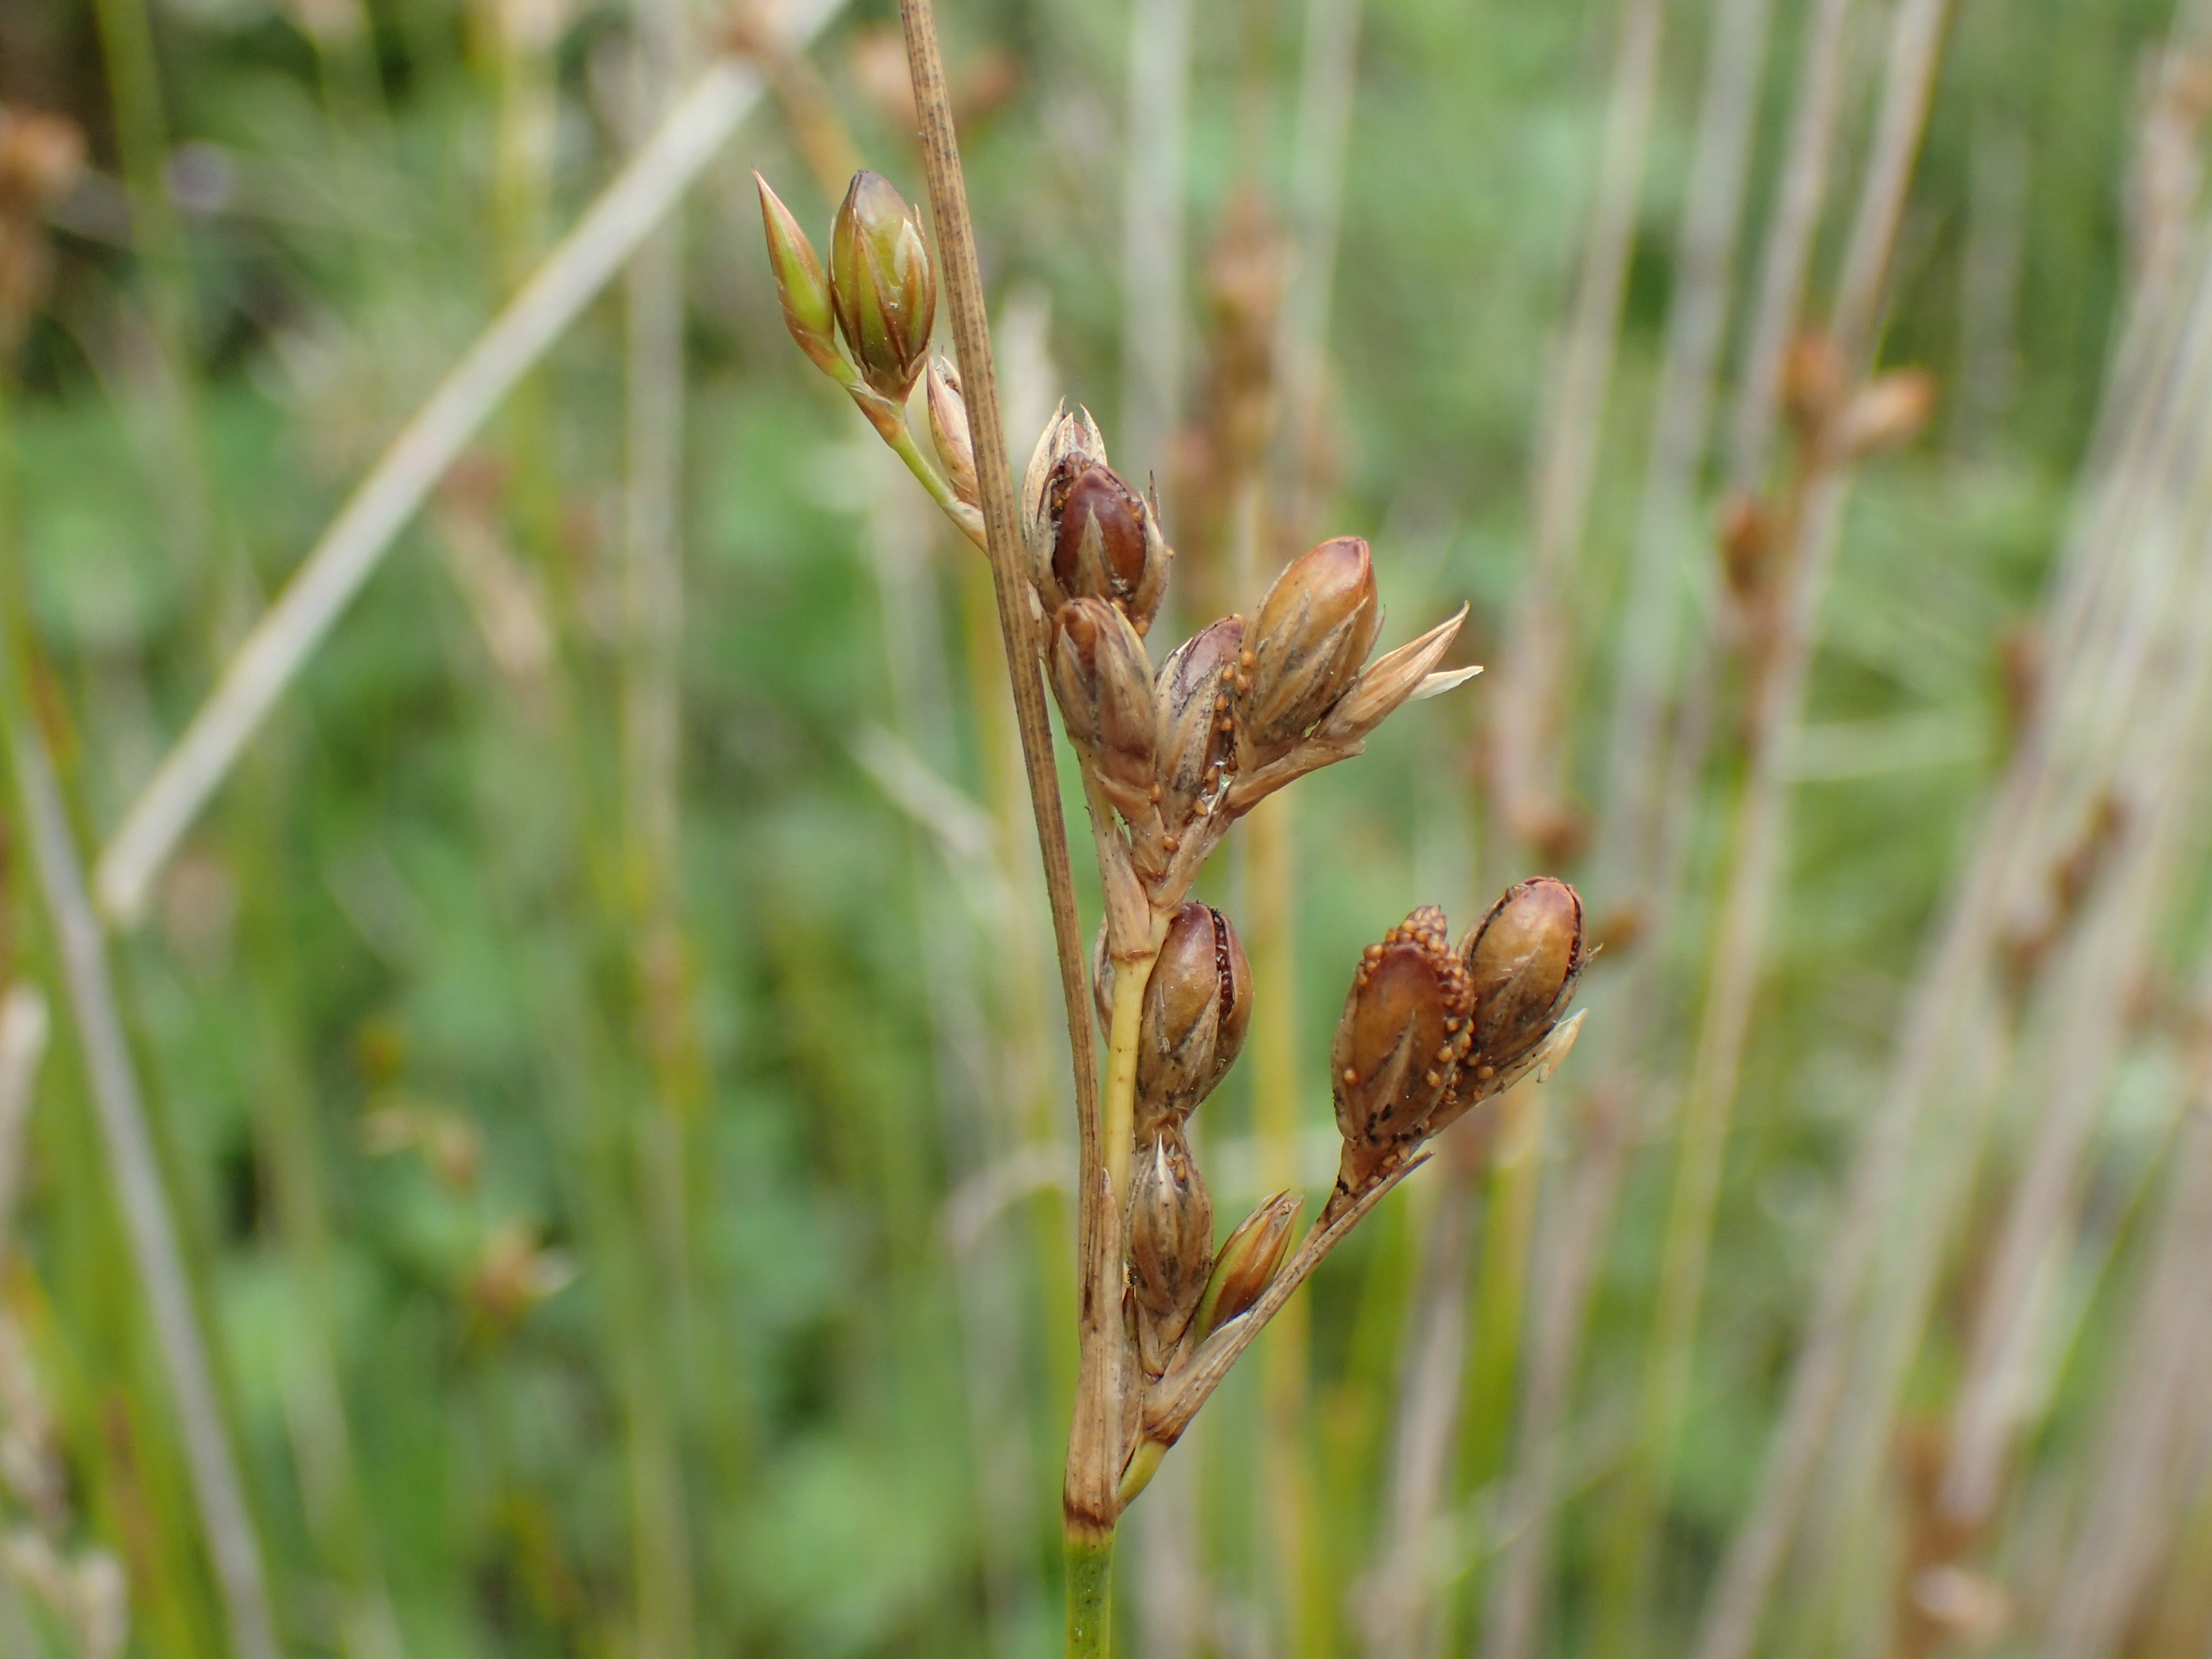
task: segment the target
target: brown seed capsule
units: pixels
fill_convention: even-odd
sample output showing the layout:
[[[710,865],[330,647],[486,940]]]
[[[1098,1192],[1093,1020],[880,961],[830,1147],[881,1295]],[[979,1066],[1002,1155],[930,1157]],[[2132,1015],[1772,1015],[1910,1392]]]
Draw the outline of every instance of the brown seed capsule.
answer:
[[[903,404],[922,370],[934,313],[937,291],[933,270],[919,216],[882,175],[864,170],[855,175],[834,223],[830,276],[831,298],[836,320],[863,377],[872,389],[887,398]]]
[[[1168,551],[1158,528],[1156,506],[1138,495],[1112,469],[1079,453],[1062,457],[1048,476],[1042,501],[1052,538],[1049,557],[1039,578],[1045,596],[1094,597],[1112,602],[1127,615],[1140,634],[1147,630],[1164,596]]]
[[[1085,465],[1105,465],[1108,458],[1103,436],[1085,410],[1067,412],[1063,405],[1042,431],[1025,470],[1019,506],[1030,574],[1048,615],[1072,595],[1060,589],[1051,570],[1058,521],[1055,514],[1055,481],[1068,475],[1078,458]]]
[[[1164,1355],[1179,1340],[1206,1287],[1212,1264],[1212,1214],[1210,1197],[1179,1129],[1164,1127],[1140,1149],[1133,1162],[1128,1213],[1127,1257],[1129,1286],[1139,1316],[1139,1335],[1147,1369],[1156,1375],[1164,1368]]]
[[[755,173],[771,265],[786,325],[796,343],[817,367],[832,373],[838,361],[835,316],[828,280],[814,247],[789,210],[756,170]]]
[[[1267,592],[1248,637],[1249,664],[1237,707],[1240,739],[1249,746],[1250,762],[1261,764],[1287,750],[1329,711],[1358,675],[1379,629],[1380,612],[1369,544],[1362,538],[1346,537],[1323,542],[1286,567]]]
[[[1102,599],[1083,598],[1062,605],[1055,615],[1047,661],[1048,674],[1072,742],[1096,772],[1109,799],[1126,815],[1136,817],[1148,809],[1154,774],[1154,706],[1151,665],[1141,641],[1124,615]]]
[[[1466,969],[1448,944],[1444,914],[1435,907],[1421,907],[1388,934],[1374,954],[1362,957],[1335,1035],[1330,1060],[1338,1127],[1345,1142],[1344,1175],[1354,1191],[1425,1134],[1431,1115],[1450,1091],[1468,1049]]]
[[[1304,1200],[1297,1194],[1285,1192],[1274,1194],[1238,1225],[1218,1252],[1213,1269],[1193,1319],[1195,1339],[1200,1341],[1254,1307],[1274,1280],[1288,1256],[1293,1237],[1295,1219]]]
[[[970,429],[961,383],[955,367],[940,355],[931,361],[926,380],[929,422],[933,441],[956,497],[970,506],[978,504],[980,497]]]
[[[1567,1005],[1586,960],[1583,907],[1573,887],[1553,878],[1539,876],[1511,886],[1463,942],[1462,951],[1473,1009],[1471,1027],[1475,1061],[1505,1072],[1547,1036]]]
[[[1164,1120],[1179,1124],[1218,1084],[1242,1050],[1251,1011],[1252,987],[1249,962],[1224,915],[1201,902],[1188,901],[1179,907],[1170,926],[1146,986],[1141,1014],[1136,1077],[1138,1138],[1141,1144],[1152,1125]]]
[[[1174,833],[1189,822],[1203,802],[1210,801],[1235,767],[1234,724],[1228,719],[1231,684],[1245,634],[1243,617],[1232,616],[1218,620],[1182,644],[1170,656],[1156,679],[1158,763],[1162,822]]]

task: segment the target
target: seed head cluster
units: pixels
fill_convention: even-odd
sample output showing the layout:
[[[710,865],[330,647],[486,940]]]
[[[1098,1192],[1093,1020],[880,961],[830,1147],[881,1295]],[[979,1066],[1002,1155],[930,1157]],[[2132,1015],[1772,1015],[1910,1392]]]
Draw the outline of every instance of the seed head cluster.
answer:
[[[1213,1206],[1189,1133],[1193,1113],[1221,1083],[1243,1047],[1255,997],[1251,969],[1227,915],[1188,895],[1197,873],[1239,817],[1304,775],[1360,752],[1370,732],[1409,700],[1450,688],[1478,670],[1441,670],[1467,611],[1370,662],[1382,619],[1373,550],[1359,537],[1332,537],[1287,564],[1250,612],[1212,620],[1154,663],[1148,642],[1164,609],[1173,556],[1155,490],[1137,489],[1110,465],[1103,436],[1086,410],[1061,409],[1036,441],[1017,505],[1042,671],[1081,768],[1105,897],[1092,986],[1109,1049],[1101,1146],[1121,1274],[1120,1374],[1105,1454],[1127,1501],[1261,1323],[1431,1139],[1489,1097],[1557,1063],[1580,1019],[1561,1021],[1586,958],[1581,902],[1565,883],[1539,877],[1511,887],[1455,948],[1440,908],[1419,908],[1362,956],[1331,1046],[1332,1093],[1342,1146],[1337,1185],[1314,1229],[1296,1243],[1297,1194],[1272,1195],[1214,1248]],[[759,182],[769,255],[788,329],[810,359],[841,385],[970,539],[981,543],[974,439],[958,374],[927,352],[937,289],[921,220],[878,174],[860,173],[838,210],[827,270],[785,206]],[[923,380],[934,467],[914,441],[907,405]]]

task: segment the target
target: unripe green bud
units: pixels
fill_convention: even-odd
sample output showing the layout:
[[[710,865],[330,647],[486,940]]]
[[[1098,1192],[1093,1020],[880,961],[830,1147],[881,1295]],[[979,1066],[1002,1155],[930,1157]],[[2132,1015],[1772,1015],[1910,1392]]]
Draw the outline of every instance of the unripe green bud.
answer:
[[[1304,1200],[1297,1194],[1285,1192],[1274,1194],[1237,1226],[1217,1254],[1214,1267],[1193,1320],[1194,1340],[1201,1341],[1254,1307],[1271,1285],[1289,1255],[1296,1218]]]
[[[1243,618],[1231,615],[1216,621],[1180,646],[1162,667],[1156,679],[1158,769],[1162,793],[1159,811],[1167,833],[1180,836],[1194,816],[1210,808],[1236,762],[1231,688],[1244,635]]]
[[[856,173],[834,222],[830,274],[830,293],[836,321],[865,380],[878,393],[898,404],[905,402],[923,368],[936,306],[936,280],[920,218],[888,181],[877,173]]]
[[[1251,1016],[1252,985],[1249,960],[1224,914],[1194,899],[1181,904],[1171,921],[1146,987],[1139,1027],[1136,1081],[1137,1137],[1140,1144],[1163,1120],[1179,1124],[1218,1084],[1240,1053]]]
[[[1272,586],[1248,635],[1237,711],[1240,741],[1249,749],[1248,765],[1263,764],[1289,750],[1328,714],[1356,678],[1379,629],[1381,611],[1369,545],[1362,538],[1346,537],[1323,542],[1287,566]]]
[[[1425,1136],[1432,1115],[1450,1093],[1469,1046],[1466,969],[1447,943],[1444,914],[1435,907],[1421,907],[1362,956],[1336,1032],[1330,1058],[1336,1118],[1344,1145],[1342,1182],[1354,1193]]]
[[[833,374],[839,361],[835,335],[835,316],[829,282],[814,247],[789,210],[756,170],[754,175],[758,192],[770,262],[786,325],[795,341],[818,368]]]
[[[1146,811],[1154,784],[1155,755],[1152,675],[1142,641],[1122,613],[1102,599],[1084,598],[1062,605],[1055,614],[1047,660],[1048,675],[1072,744],[1081,752],[1115,808],[1133,818]]]

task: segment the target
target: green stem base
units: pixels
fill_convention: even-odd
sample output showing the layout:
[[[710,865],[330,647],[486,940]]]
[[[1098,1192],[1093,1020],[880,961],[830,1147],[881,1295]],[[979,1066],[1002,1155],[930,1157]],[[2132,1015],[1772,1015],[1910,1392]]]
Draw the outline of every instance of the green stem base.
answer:
[[[1100,1536],[1089,1536],[1072,1530],[1066,1535],[1065,1555],[1067,1598],[1066,1659],[1107,1659],[1110,1653],[1111,1573],[1115,1534],[1110,1529]]]

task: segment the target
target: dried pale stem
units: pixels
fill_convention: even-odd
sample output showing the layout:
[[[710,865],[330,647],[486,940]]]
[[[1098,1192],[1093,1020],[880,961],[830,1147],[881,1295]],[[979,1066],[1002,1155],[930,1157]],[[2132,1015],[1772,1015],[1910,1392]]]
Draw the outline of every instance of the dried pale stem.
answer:
[[[1593,194],[1574,306],[1553,368],[1534,480],[1535,534],[1531,560],[1505,638],[1507,653],[1492,711],[1494,795],[1510,830],[1521,841],[1538,840],[1561,817],[1558,799],[1565,745],[1558,738],[1571,645],[1566,606],[1587,525],[1608,398],[1657,76],[1661,30],[1659,0],[1625,0],[1620,13],[1597,187]]]
[[[211,1364],[185,1273],[176,1224],[161,1176],[110,975],[104,942],[83,886],[66,816],[43,737],[20,704],[13,651],[0,650],[9,756],[31,858],[53,929],[117,1194],[182,1431],[186,1462],[234,1648],[242,1659],[278,1659],[266,1574],[234,1449],[222,1419]]]
[[[2063,1011],[2063,1018],[2037,1025],[2047,1042],[2030,1073],[2039,1098],[2036,1129],[1996,1237],[1954,1410],[1940,1501],[1947,1521],[1979,1530],[1996,1511],[2016,1439],[2034,1421],[2052,1303],[2053,1256],[2075,1232],[2091,1139],[2106,1099],[2106,1081],[2122,1051],[2130,997],[2126,964],[2142,961],[2153,941],[2185,825],[2199,799],[2212,673],[2212,641],[2203,630],[2212,609],[2212,571],[2186,575],[2165,639],[2151,643],[2156,670],[2122,738],[2125,757],[2114,789],[2136,815],[2045,993],[2045,1006]],[[2184,546],[2198,547],[2212,519],[2212,480],[2191,477],[2179,526]]]
[[[1586,1127],[1555,1226],[1539,1254],[1532,1296],[1535,1322],[1516,1431],[1518,1447],[1508,1501],[1509,1543],[1491,1589],[1481,1651],[1484,1659],[1522,1659],[1536,1650],[1551,1559],[1553,1511],[1557,1500],[1559,1427],[1577,1367],[1603,1244],[1627,1163],[1629,1115],[1622,1092],[1601,1084],[1586,1109]]]
[[[1192,0],[1139,0],[1131,8],[1127,158],[1124,204],[1121,442],[1138,454],[1162,453],[1179,417],[1185,330],[1184,297],[1185,143],[1192,46]]]
[[[931,0],[902,0],[901,10],[944,280],[969,420],[994,592],[1047,884],[1074,1075],[1079,1139],[1079,1352],[1077,1398],[1063,1497],[1072,1590],[1111,1533],[1118,1507],[1121,1358],[1119,1221],[1108,1185],[1096,1051],[1074,884],[1028,594],[981,278]]]
[[[1820,0],[1807,26],[1792,107],[1794,113],[1771,223],[1762,252],[1741,375],[1732,417],[1727,475],[1731,489],[1754,495],[1764,483],[1780,413],[1784,362],[1802,314],[1804,289],[1831,170],[1831,155],[1850,55],[1845,44],[1853,0]]]
[[[8,1255],[15,1203],[24,1184],[26,1128],[34,1094],[34,1083],[49,1041],[51,1024],[46,995],[36,985],[21,981],[9,986],[0,999],[0,1260]]]
[[[2060,1579],[2069,1590],[2051,1606],[2042,1651],[2050,1659],[2085,1659],[2123,1650],[2128,1626],[2185,1525],[2191,1491],[2201,1479],[2209,1423],[2201,1406],[2212,1371],[2212,1301],[2203,1291],[2212,1267],[2212,1100],[2201,1083],[2185,1109],[2173,1149],[2162,1216],[2132,1314],[2094,1456],[2095,1483]]]
[[[2042,878],[2035,854],[2066,809],[2069,756],[2113,752],[2129,719],[2127,689],[2146,652],[2129,649],[2112,621],[2130,592],[2149,586],[2154,609],[2169,601],[2143,574],[2150,545],[2142,520],[2160,479],[2197,451],[2204,378],[2212,367],[2212,272],[2201,234],[2196,276],[2171,293],[2131,296],[2130,334],[2116,352],[2081,494],[2093,505],[2076,524],[2046,608],[2051,668],[2003,782],[1985,811],[1949,912],[1929,947],[1904,1005],[1909,1011],[1881,1103],[1860,1150],[1756,1494],[1731,1544],[1696,1650],[1701,1659],[1742,1659],[1755,1648],[1760,1622],[1826,1446],[1869,1443],[1890,1417],[1910,1341],[1932,1291],[1943,1215],[1967,1181],[1984,1120],[1975,1098],[1949,1107],[1942,1147],[1928,1146],[1923,1121],[1936,1113],[1960,1065],[1990,1043],[1991,953],[2022,881]],[[1885,1254],[1899,1265],[1858,1322],[1860,1296]],[[1908,1181],[1917,1150],[1923,1165],[1939,1159],[1948,1173]]]
[[[1607,752],[1607,784],[1597,850],[1600,869],[1648,884],[1666,865],[1665,855],[1650,855],[1662,791],[1656,767],[1685,596],[1700,568],[1691,562],[1705,549],[1692,499],[1708,447],[1745,199],[1750,148],[1772,0],[1720,0],[1713,14],[1694,156],[1675,243],[1674,288],[1642,484]]]
[[[1738,802],[1729,872],[1711,958],[1713,968],[1682,1118],[1681,1148],[1663,1249],[1660,1302],[1647,1372],[1637,1455],[1620,1513],[1628,1559],[1615,1586],[1614,1630],[1635,1622],[1652,1559],[1651,1513],[1684,1411],[1726,1142],[1787,835],[1787,769],[1791,736],[1801,716],[1821,603],[1835,556],[1850,477],[1850,462],[1820,436],[1803,445],[1782,518],[1783,592],[1752,690],[1747,776]],[[1873,149],[1844,256],[1834,314],[1834,333],[1851,382],[1868,371],[1892,252],[1924,123],[1949,0],[1911,0],[1896,13]]]

